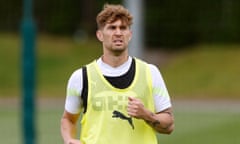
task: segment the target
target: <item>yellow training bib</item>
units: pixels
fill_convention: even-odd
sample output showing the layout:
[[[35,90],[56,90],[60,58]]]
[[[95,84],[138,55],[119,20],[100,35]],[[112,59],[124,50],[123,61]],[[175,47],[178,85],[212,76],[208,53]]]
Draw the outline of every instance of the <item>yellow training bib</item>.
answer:
[[[152,83],[151,79],[150,70],[147,64],[140,60],[136,59],[136,67],[135,72],[134,79],[130,86],[124,89],[119,89],[112,86],[104,77],[95,61],[87,65],[88,85],[88,99],[87,101],[88,105],[86,113],[83,116],[81,123],[81,134],[80,139],[83,144],[157,144],[157,140],[155,131],[143,120],[132,118],[127,115],[128,96],[139,98],[143,102],[145,107],[150,110],[154,112],[154,106],[152,94]]]

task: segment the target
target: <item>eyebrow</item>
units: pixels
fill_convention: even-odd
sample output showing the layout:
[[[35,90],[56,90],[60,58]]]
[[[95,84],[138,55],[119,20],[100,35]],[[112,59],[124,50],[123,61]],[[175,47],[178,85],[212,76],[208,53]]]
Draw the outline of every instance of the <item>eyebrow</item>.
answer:
[[[126,28],[129,27],[125,24],[118,25],[112,24],[110,24],[106,27],[110,28],[111,27],[115,27]]]

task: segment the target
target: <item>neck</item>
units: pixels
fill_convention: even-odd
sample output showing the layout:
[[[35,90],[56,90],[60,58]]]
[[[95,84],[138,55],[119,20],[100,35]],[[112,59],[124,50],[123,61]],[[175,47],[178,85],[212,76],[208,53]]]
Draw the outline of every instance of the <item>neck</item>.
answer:
[[[113,67],[117,67],[121,65],[127,61],[128,59],[128,55],[120,55],[116,56],[112,55],[108,56],[110,55],[105,55],[105,53],[102,57],[102,61],[107,64]]]

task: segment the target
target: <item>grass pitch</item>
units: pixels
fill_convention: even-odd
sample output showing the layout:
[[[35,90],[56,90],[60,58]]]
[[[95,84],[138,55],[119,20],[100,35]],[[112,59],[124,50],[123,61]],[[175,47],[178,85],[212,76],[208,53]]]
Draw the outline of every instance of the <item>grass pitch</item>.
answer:
[[[189,51],[182,51],[178,53],[170,60],[166,66],[160,68],[167,85],[170,94],[173,99],[178,98],[191,99],[196,98],[221,99],[233,99],[237,101],[239,98],[239,80],[240,67],[238,66],[240,51],[239,45],[216,45],[212,46],[208,45],[202,45]],[[66,37],[57,37],[41,36],[38,37],[36,49],[37,53],[37,96],[64,98],[65,94],[65,90],[68,78],[72,72],[83,65],[100,56],[101,52],[101,44],[93,40],[82,42],[75,42],[72,38]],[[158,135],[160,144],[240,144],[239,132],[240,126],[240,109],[239,105],[232,109],[228,109],[232,103],[228,103],[226,109],[222,109],[220,103],[216,108],[210,107],[206,108],[205,105],[200,105],[196,109],[195,105],[189,106],[189,102],[175,107],[175,120],[176,128],[172,135]],[[0,34],[0,63],[1,67],[0,72],[0,97],[5,98],[12,96],[16,98],[20,98],[21,78],[21,44],[19,36],[14,34]],[[37,144],[61,144],[62,140],[60,134],[60,120],[63,110],[63,103],[59,106],[53,107],[41,107],[37,108],[36,119]],[[21,107],[15,103],[9,103],[5,106],[1,105],[5,103],[0,99],[0,135],[1,143],[12,144],[22,144]],[[50,106],[56,103],[51,101]]]
[[[228,98],[239,99],[239,91],[240,79],[239,75],[240,71],[239,63],[240,59],[240,45],[216,45],[197,45],[182,51],[174,52],[170,54],[172,56],[167,58],[167,64],[160,67],[164,79],[171,95],[183,98],[189,97],[196,98],[210,98]],[[70,37],[60,37],[44,35],[38,35],[36,43],[36,77],[37,95],[52,97],[65,96],[66,85],[69,78],[73,71],[101,56],[102,50],[101,43],[95,39],[91,39],[84,41],[77,41]],[[0,63],[1,67],[0,72],[0,92],[1,90],[0,97],[15,96],[20,95],[21,87],[21,59],[22,61],[21,53],[22,49],[20,35],[12,34],[0,34]]]
[[[188,102],[179,104],[175,101],[175,128],[174,132],[170,135],[158,135],[159,144],[202,144],[238,144],[240,141],[239,133],[240,125],[240,108],[239,103],[233,103],[233,105],[228,105],[232,103],[209,103],[210,105],[206,106],[203,101],[196,105]],[[63,107],[62,103],[57,106],[47,106],[39,107],[36,116],[37,144],[55,143],[59,144],[63,143],[60,134],[60,120],[62,113]],[[18,108],[7,108],[1,107],[0,112],[0,138],[2,143],[11,144],[20,144],[22,140],[21,114]]]

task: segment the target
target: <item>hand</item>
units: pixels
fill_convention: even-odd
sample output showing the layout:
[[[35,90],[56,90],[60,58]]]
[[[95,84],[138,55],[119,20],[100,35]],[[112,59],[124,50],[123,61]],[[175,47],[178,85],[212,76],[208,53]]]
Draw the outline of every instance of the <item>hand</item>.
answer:
[[[66,143],[69,144],[83,144],[79,141],[81,140],[75,139],[71,139]]]
[[[129,116],[139,119],[143,119],[145,115],[147,110],[146,109],[144,106],[143,102],[139,99],[132,97],[128,97],[128,102],[127,111]]]

